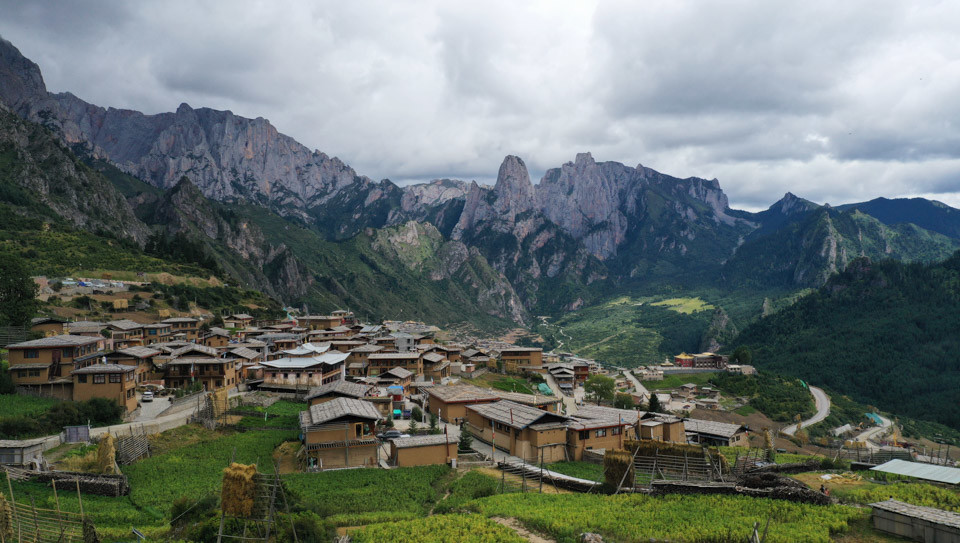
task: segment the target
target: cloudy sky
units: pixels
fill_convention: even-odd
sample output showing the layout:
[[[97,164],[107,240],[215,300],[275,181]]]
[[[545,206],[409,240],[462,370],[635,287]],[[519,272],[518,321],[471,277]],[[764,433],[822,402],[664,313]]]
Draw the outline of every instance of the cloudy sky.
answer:
[[[686,2],[678,0],[631,2],[449,2],[298,2],[225,0],[220,2],[17,2],[0,0],[0,34],[41,66],[49,89],[70,92],[98,105],[131,108],[150,113],[174,110],[181,102],[264,118],[308,146],[342,158],[364,175],[401,182],[446,177],[490,181],[506,153],[522,156],[535,177],[587,150],[597,159],[644,165],[672,175],[718,178],[735,208],[764,208],[788,191],[816,201],[836,204],[885,196],[921,195],[960,205],[960,3],[863,1],[749,2]]]

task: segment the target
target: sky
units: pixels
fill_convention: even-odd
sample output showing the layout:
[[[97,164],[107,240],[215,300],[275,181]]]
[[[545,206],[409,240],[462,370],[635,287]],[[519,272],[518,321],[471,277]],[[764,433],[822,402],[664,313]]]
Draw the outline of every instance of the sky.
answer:
[[[817,202],[836,204],[886,197],[925,196],[960,208],[960,23],[960,2],[818,1],[797,2],[645,0],[641,2],[397,1],[83,1],[16,2],[0,0],[0,33],[40,66],[50,91],[68,91],[94,104],[156,113],[175,110],[181,102],[269,119],[278,129],[311,148],[339,157],[366,176],[402,183],[444,177],[491,182],[505,154],[522,156],[536,182],[545,170],[573,160],[577,152],[591,151],[595,159],[643,165],[677,177],[718,178],[733,207],[755,210],[767,207],[788,191]]]

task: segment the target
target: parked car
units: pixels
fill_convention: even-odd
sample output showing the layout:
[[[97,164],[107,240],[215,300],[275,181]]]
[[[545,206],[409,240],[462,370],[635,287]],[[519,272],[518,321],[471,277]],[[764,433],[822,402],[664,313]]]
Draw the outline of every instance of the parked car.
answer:
[[[153,392],[149,391],[147,391],[142,394],[141,398],[141,402],[151,402],[154,400],[154,396]]]
[[[403,437],[403,433],[398,430],[394,429],[390,429],[383,433],[381,439],[386,440],[396,439],[402,437]]]
[[[403,410],[402,413],[402,418],[406,420],[410,419],[411,418],[412,410]]]

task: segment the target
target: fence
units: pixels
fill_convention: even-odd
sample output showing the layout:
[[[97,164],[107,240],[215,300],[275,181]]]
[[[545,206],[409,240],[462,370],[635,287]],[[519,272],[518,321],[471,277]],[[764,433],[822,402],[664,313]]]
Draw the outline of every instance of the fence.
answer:
[[[137,430],[131,427],[129,435],[123,436],[118,436],[115,444],[116,450],[116,460],[119,465],[128,465],[142,458],[149,456],[150,452],[149,441],[142,424]]]

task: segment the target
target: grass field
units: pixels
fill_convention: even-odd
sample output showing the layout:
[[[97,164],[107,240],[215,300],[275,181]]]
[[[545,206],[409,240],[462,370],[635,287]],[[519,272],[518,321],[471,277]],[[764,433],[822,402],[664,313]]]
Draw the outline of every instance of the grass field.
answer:
[[[604,480],[603,466],[589,462],[577,461],[567,461],[563,462],[558,462],[546,465],[546,469],[569,476],[603,483]]]
[[[651,303],[652,306],[664,307],[679,313],[688,314],[714,309],[714,306],[697,297],[698,298],[673,298]]]

